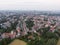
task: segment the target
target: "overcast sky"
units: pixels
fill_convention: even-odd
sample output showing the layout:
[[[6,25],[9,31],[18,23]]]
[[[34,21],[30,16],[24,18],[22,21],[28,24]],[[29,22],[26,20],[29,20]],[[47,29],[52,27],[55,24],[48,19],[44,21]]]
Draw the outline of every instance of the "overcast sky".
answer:
[[[60,10],[60,0],[0,0],[0,10]]]

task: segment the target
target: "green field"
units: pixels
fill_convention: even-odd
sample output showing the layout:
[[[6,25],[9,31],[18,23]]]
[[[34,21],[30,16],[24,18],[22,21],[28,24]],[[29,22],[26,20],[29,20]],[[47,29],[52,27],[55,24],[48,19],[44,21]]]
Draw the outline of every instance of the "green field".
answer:
[[[8,45],[27,45],[27,43],[21,40],[17,39],[16,39],[11,43]]]
[[[60,45],[60,38],[57,44],[58,45]]]

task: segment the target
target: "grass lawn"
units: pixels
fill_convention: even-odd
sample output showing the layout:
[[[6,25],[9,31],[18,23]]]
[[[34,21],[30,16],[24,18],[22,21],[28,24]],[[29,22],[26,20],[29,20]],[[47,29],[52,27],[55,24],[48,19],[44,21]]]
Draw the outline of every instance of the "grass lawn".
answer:
[[[16,39],[11,43],[8,45],[27,45],[27,43],[21,40],[17,39]]]

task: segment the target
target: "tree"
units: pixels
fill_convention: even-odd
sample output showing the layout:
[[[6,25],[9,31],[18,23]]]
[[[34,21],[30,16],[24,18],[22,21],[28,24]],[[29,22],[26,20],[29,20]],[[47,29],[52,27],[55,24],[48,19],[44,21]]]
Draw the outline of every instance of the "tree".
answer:
[[[15,23],[11,23],[11,27],[12,29],[16,29],[16,25],[18,24],[17,20]]]
[[[55,33],[50,32],[46,32],[46,36],[45,34],[46,38],[55,38],[56,37]]]
[[[47,45],[56,45],[57,41],[56,39],[52,38],[51,40],[50,38],[46,44]]]
[[[30,31],[31,30],[34,24],[34,22],[33,21],[29,19],[30,20],[25,21],[26,23],[27,29],[28,27]]]

